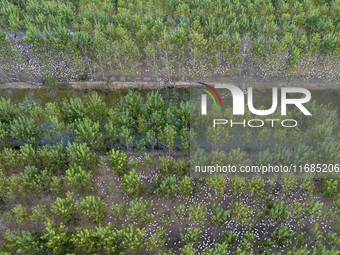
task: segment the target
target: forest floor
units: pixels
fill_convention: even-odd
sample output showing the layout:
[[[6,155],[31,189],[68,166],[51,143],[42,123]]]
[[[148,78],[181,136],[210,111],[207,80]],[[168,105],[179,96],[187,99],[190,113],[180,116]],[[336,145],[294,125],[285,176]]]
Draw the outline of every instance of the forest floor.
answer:
[[[69,86],[62,89],[85,90],[92,90],[103,89],[107,90],[122,89],[130,88],[147,89],[157,89],[158,87],[156,82],[140,82],[142,81],[134,82],[95,81],[84,81],[80,82],[69,82]],[[315,90],[336,89],[340,89],[340,85],[335,83],[319,82],[312,83],[292,82],[260,82],[252,81],[247,83],[247,86],[260,89],[266,88],[279,87],[301,87],[310,89]],[[0,89],[51,89],[51,87],[46,85],[37,85],[29,83],[23,82],[14,82],[8,83],[0,84]],[[161,86],[161,88],[165,87],[186,88],[193,86],[201,86],[197,83],[193,82],[177,82],[175,83],[169,83],[165,85]],[[238,82],[226,82],[225,83],[238,86]],[[209,84],[220,84],[224,83],[224,82],[207,82]]]

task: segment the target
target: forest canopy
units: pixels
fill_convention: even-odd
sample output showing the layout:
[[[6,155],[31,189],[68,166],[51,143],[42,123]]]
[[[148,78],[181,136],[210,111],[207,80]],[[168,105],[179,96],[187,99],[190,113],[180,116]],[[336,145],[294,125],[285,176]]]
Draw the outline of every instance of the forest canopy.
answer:
[[[0,0],[0,73],[2,82],[15,81],[30,81],[37,84],[49,77],[60,80],[103,80],[118,76],[135,78],[144,75],[152,76],[154,80],[162,83],[166,82],[211,77],[252,77],[258,79],[281,77],[288,79],[335,81],[339,79],[340,28],[340,2],[336,0],[331,1],[309,0],[244,0],[205,0],[201,1],[191,0],[145,0],[123,1],[119,0],[77,1],[44,1],[32,0],[16,1]]]

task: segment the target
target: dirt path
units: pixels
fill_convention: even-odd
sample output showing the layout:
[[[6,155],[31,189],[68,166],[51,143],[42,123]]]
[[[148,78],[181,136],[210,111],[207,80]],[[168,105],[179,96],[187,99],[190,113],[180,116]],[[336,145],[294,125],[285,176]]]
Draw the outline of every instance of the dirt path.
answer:
[[[70,82],[70,86],[65,89],[84,90],[106,89],[110,90],[128,88],[151,89],[157,89],[157,84],[154,82],[103,82],[98,81],[94,82]],[[287,87],[302,87],[315,90],[334,89],[340,89],[340,85],[333,83],[300,83],[278,82],[249,82],[248,85],[249,87],[258,88]],[[0,84],[0,89],[50,89],[51,87],[44,85],[36,85],[28,83],[20,82],[14,82],[12,83]],[[174,84],[169,85],[165,87],[186,88],[192,86],[198,86],[199,84],[192,82],[177,82]],[[229,84],[237,86],[237,83],[233,82],[226,82]],[[211,84],[218,84],[214,82],[208,83]]]

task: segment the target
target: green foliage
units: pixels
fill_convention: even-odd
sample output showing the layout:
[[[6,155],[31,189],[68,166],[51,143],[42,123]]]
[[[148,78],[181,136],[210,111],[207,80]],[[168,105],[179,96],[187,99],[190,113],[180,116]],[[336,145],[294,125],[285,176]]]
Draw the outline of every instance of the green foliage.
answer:
[[[177,187],[176,182],[176,178],[173,176],[168,176],[164,177],[159,186],[159,191],[158,189],[159,194],[157,195],[162,196],[166,196],[170,198],[170,199],[174,199],[176,196],[176,189]]]
[[[180,182],[179,182],[178,186],[179,192],[181,195],[188,196],[192,193],[193,189],[193,182],[191,178],[190,177],[184,176]]]
[[[23,172],[20,175],[22,183],[22,187],[23,191],[27,194],[31,192],[34,194],[40,194],[44,193],[48,190],[51,177],[50,174],[47,169],[40,171],[35,167],[33,166],[27,166]]]
[[[71,250],[70,239],[70,235],[68,232],[68,230],[62,223],[58,224],[53,222],[49,220],[45,223],[45,228],[44,233],[45,233],[42,238],[46,241],[46,246],[48,250],[54,254],[65,254],[72,251]]]
[[[246,153],[241,151],[240,150],[239,148],[235,150],[231,150],[229,154],[228,162],[229,164],[234,166],[239,167],[242,165],[243,165],[243,159]]]
[[[224,210],[221,205],[222,204],[214,204],[213,203],[212,208],[213,213],[211,218],[214,225],[221,225],[225,224],[226,220],[230,213],[230,210]]]
[[[142,183],[138,174],[135,170],[136,169],[132,169],[129,174],[124,174],[124,177],[121,183],[121,189],[126,192],[129,196],[137,196],[141,191],[142,187]]]
[[[229,244],[227,245],[232,245],[236,241],[238,237],[237,234],[227,231],[228,232],[223,232],[221,235],[221,239],[223,242],[224,243]]]
[[[73,0],[66,3],[59,1],[46,1],[41,3],[36,1],[19,2],[3,1],[0,7],[0,15],[2,22],[2,27],[6,32],[0,31],[0,58],[6,60],[6,65],[1,63],[2,75],[7,82],[13,76],[18,80],[22,77],[17,74],[22,71],[16,64],[26,64],[25,72],[31,77],[43,79],[45,83],[58,87],[63,85],[55,81],[66,78],[81,81],[92,80],[98,77],[107,78],[112,75],[131,76],[135,79],[140,70],[138,63],[143,60],[159,85],[164,82],[174,82],[185,77],[210,76],[214,74],[231,77],[236,74],[255,75],[260,78],[276,77],[278,73],[291,77],[299,76],[305,78],[305,68],[315,64],[317,72],[308,74],[316,79],[324,70],[324,65],[335,69],[331,63],[340,53],[338,23],[339,5],[337,1],[258,1],[230,1],[214,3],[206,0],[200,4],[194,2],[166,1],[156,5],[152,1],[128,3],[117,1],[105,1],[99,6],[93,2],[81,2]],[[29,54],[17,47],[18,41],[29,45]],[[26,33],[22,41],[19,32]],[[18,36],[8,40],[9,34]],[[28,57],[29,66],[23,59]],[[331,77],[336,79],[336,74]]]
[[[10,126],[11,134],[11,135],[20,142],[23,143],[28,143],[34,145],[35,145],[40,142],[41,134],[42,136],[43,131],[42,127],[31,118],[25,116],[21,116],[16,119],[15,118]]]
[[[97,234],[95,230],[95,229],[80,228],[80,227],[76,229],[77,233],[71,240],[74,245],[77,252],[81,252],[87,254],[89,254],[94,253],[98,251],[98,248],[95,240],[97,239]]]
[[[47,85],[54,89],[66,88],[67,87],[70,85],[68,82],[57,82],[57,79],[53,78],[49,73],[45,73],[47,74],[44,74],[44,77],[42,83],[45,85]]]
[[[144,201],[141,199],[135,199],[130,202],[130,206],[128,210],[129,215],[128,216],[128,220],[134,225],[136,224],[139,228],[143,228],[145,227],[153,221],[154,215],[149,213],[150,210],[153,204],[152,202]]]
[[[62,113],[64,117],[64,119],[67,123],[71,123],[78,119],[82,119],[85,117],[86,111],[86,110],[81,99],[77,97],[78,98],[71,98],[69,102],[65,99],[62,103]]]
[[[23,225],[29,221],[29,210],[25,207],[20,204],[17,204],[16,206],[12,208],[11,212],[5,217],[12,218],[17,224],[22,225]]]
[[[161,131],[160,136],[160,140],[164,142],[168,148],[170,152],[174,150],[176,138],[177,133],[174,126],[170,125],[167,124],[163,131]]]
[[[258,177],[259,178],[256,178],[246,179],[247,187],[248,191],[252,194],[260,194],[264,193],[264,181],[263,179]]]
[[[71,165],[71,167],[75,168],[77,167],[81,167],[85,170],[92,171],[96,170],[100,165],[100,157],[96,154],[92,152],[86,143],[82,143],[80,144],[76,143],[72,143],[72,145],[69,141],[67,148],[67,151],[70,157]]]
[[[153,252],[157,252],[161,251],[164,246],[166,242],[166,234],[164,229],[160,228],[155,231],[155,232],[148,241],[149,241],[147,245],[148,245],[150,251]]]
[[[218,199],[221,198],[221,197],[224,192],[225,185],[224,178],[210,178],[208,179],[207,180],[207,185],[210,189],[210,190],[214,191],[214,194],[212,194],[218,198]]]
[[[109,166],[112,170],[116,172],[118,176],[122,176],[127,173],[128,168],[127,167],[127,155],[123,152],[118,151],[120,150],[116,150],[116,152],[113,148],[108,154],[108,160]]]
[[[286,207],[285,208],[284,203],[283,201],[279,201],[279,199],[274,199],[276,200],[272,201],[272,197],[273,196],[269,195],[265,198],[266,202],[267,209],[267,214],[269,214],[269,217],[274,219],[277,220],[284,220],[286,219],[288,215],[288,211]]]
[[[40,239],[39,241],[39,236],[35,235],[35,234],[25,230],[22,230],[21,233],[18,231],[13,231],[7,230],[4,235],[4,239],[6,242],[5,248],[7,251],[11,251],[11,253],[2,252],[2,254],[9,254],[13,253],[26,254],[36,254],[43,253],[44,251],[44,247],[43,243]]]
[[[82,213],[83,214],[89,217],[91,223],[94,224],[103,223],[107,214],[107,208],[106,203],[99,198],[96,199],[94,196],[86,196],[86,197],[80,200],[80,206]]]
[[[201,232],[202,232],[200,228],[191,228],[191,227],[187,229],[187,231],[186,235],[181,237],[183,239],[184,243],[188,244],[189,243],[193,243],[193,245],[197,245],[199,243]]]
[[[277,242],[277,244],[281,246],[287,244],[291,239],[293,235],[293,231],[286,226],[281,224],[271,235],[273,239]]]
[[[75,129],[74,131],[76,135],[76,137],[75,141],[79,143],[87,143],[88,145],[91,149],[100,150],[103,146],[103,141],[99,126],[99,122],[94,122],[90,119],[89,118],[85,118],[81,120],[79,119],[75,120]]]
[[[18,116],[18,113],[16,105],[13,104],[10,99],[6,99],[2,97],[0,99],[0,121],[3,123],[8,124]]]
[[[340,183],[339,179],[323,179],[322,182],[323,188],[325,192],[329,197],[334,198],[339,197],[340,191]]]
[[[234,193],[237,194],[239,194],[245,191],[245,190],[244,186],[245,182],[244,178],[241,178],[238,177],[231,179],[229,182],[230,187],[232,188]]]
[[[66,175],[65,178],[66,182],[69,187],[77,192],[81,193],[85,193],[89,191],[90,191],[91,186],[91,182],[92,176],[90,172],[83,170],[80,166],[75,168],[71,168],[66,171]]]
[[[68,191],[65,198],[63,198],[57,197],[55,202],[52,206],[51,211],[64,222],[68,225],[75,225],[77,222],[79,217],[77,212],[77,208],[73,199],[73,194],[69,192]]]
[[[250,222],[249,216],[250,212],[249,208],[244,204],[240,202],[236,202],[232,211],[231,219],[242,224],[246,224]]]
[[[319,174],[306,178],[293,178],[289,175],[268,179],[260,176],[253,178],[205,178],[196,179],[189,177],[189,162],[181,147],[169,157],[165,148],[169,148],[163,137],[170,126],[177,138],[182,136],[182,130],[188,131],[189,111],[184,104],[168,107],[158,92],[151,95],[147,105],[141,94],[130,92],[126,102],[117,102],[114,108],[108,108],[99,96],[92,93],[88,102],[83,101],[83,118],[66,117],[71,112],[57,108],[64,103],[48,103],[43,105],[27,100],[17,105],[7,101],[0,101],[0,108],[4,114],[0,116],[0,208],[2,233],[0,247],[0,254],[143,254],[147,252],[161,254],[181,253],[186,254],[231,254],[278,254],[278,252],[290,254],[337,254],[338,231],[339,185],[337,178],[319,178]],[[299,115],[299,111],[291,113],[302,126],[291,132],[282,130],[275,134],[270,131],[259,132],[246,129],[241,135],[239,130],[228,130],[227,154],[217,150],[211,158],[227,163],[227,159],[235,165],[268,164],[293,162],[297,164],[322,160],[333,163],[338,161],[338,135],[336,131],[337,117],[333,111],[311,105],[307,107],[320,117],[320,124],[316,124],[308,118]],[[41,137],[33,143],[18,140],[13,136],[11,128],[20,117],[29,119],[42,129]],[[211,24],[220,22],[210,17],[207,21],[201,18],[181,25],[184,32],[194,27],[198,34],[203,33],[205,21]],[[126,137],[133,137],[126,146],[129,150],[143,144],[142,139],[147,139],[146,150],[154,150],[144,154],[134,151],[117,150]],[[104,147],[98,146],[95,139],[85,132],[104,134],[98,140],[105,140],[109,152],[105,158]],[[201,149],[194,158],[198,162],[205,162],[204,153]],[[114,133],[109,145],[105,131]],[[242,139],[240,148],[233,149],[240,135]],[[120,136],[122,127],[129,132],[124,139]],[[209,33],[217,33],[218,27],[209,27]],[[132,3],[120,2],[119,10]],[[208,247],[204,247],[202,240],[211,240]],[[245,24],[243,20],[238,26],[245,30]],[[238,51],[237,39],[232,45]],[[279,17],[288,20],[284,12]],[[156,24],[151,16],[149,24]],[[129,25],[137,31],[136,24]],[[257,134],[256,139],[246,140]],[[65,147],[64,140],[71,140]],[[212,8],[207,1],[206,9]],[[104,165],[106,158],[109,168]],[[86,22],[78,25],[86,26]]]
[[[196,204],[193,204],[189,206],[189,210],[190,210],[189,214],[189,218],[192,219],[195,224],[200,225],[205,221],[207,213],[207,209],[205,205],[203,205],[200,203]]]
[[[132,225],[127,226],[123,228],[120,233],[123,239],[122,242],[122,246],[125,248],[126,252],[131,253],[142,252],[144,248],[143,238],[146,234],[145,230],[143,229],[138,228],[138,227],[134,229]]]

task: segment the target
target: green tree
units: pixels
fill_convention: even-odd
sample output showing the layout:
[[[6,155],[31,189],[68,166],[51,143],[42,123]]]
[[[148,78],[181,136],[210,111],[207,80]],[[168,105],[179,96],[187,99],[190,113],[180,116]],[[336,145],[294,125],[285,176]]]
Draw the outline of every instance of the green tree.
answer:
[[[118,150],[115,151],[113,148],[108,154],[108,158],[109,166],[112,170],[116,172],[118,176],[122,176],[127,173],[128,169],[127,164],[127,156],[125,153]]]
[[[144,249],[144,245],[143,238],[146,234],[145,230],[143,229],[138,228],[138,227],[134,229],[132,225],[130,225],[126,227],[124,226],[120,233],[123,239],[122,241],[122,245],[127,253],[139,253],[143,251]]]
[[[73,193],[69,192],[68,191],[65,198],[63,198],[57,197],[55,203],[52,205],[51,210],[55,215],[68,225],[74,225],[78,222],[79,216],[77,212],[77,208],[73,198]]]
[[[41,137],[43,133],[43,130],[40,124],[35,122],[33,118],[25,117],[26,116],[21,116],[16,119],[15,118],[10,126],[11,133],[11,137],[12,136],[20,142],[24,143],[28,143],[33,145],[37,145],[40,141]]]
[[[81,143],[87,143],[91,149],[99,150],[103,148],[103,139],[100,130],[99,122],[95,122],[88,118],[85,118],[81,120],[79,119],[75,120],[75,129],[74,131],[76,135],[76,142]]]
[[[96,169],[100,166],[100,157],[94,153],[90,151],[90,149],[87,145],[86,143],[72,143],[68,142],[67,151],[70,157],[71,165],[71,167],[75,168],[81,166],[84,170],[93,171]]]
[[[168,147],[169,153],[174,150],[176,139],[177,133],[174,126],[170,125],[167,124],[163,131],[160,134],[159,139],[164,142],[165,146]]]
[[[70,245],[70,242],[71,236],[68,231],[68,230],[62,223],[58,224],[53,222],[48,219],[45,224],[45,228],[43,237],[41,238],[46,241],[46,246],[48,250],[54,254],[66,254],[70,252],[72,252],[71,249],[72,245]]]
[[[90,189],[92,185],[91,181],[92,177],[91,173],[82,169],[83,168],[79,166],[77,167],[66,170],[66,174],[65,179],[68,186],[73,189],[77,192],[84,193],[90,191]]]
[[[34,166],[27,166],[24,171],[20,173],[20,177],[22,182],[22,188],[23,190],[27,195],[30,191],[34,194],[41,194],[48,191],[49,185],[51,179],[51,175],[47,169],[40,171]]]
[[[103,223],[107,214],[107,207],[105,202],[103,201],[98,197],[97,196],[97,200],[94,196],[86,196],[86,197],[80,200],[80,209],[82,210],[82,214],[83,214],[89,217],[91,224],[94,224]]]
[[[145,201],[136,198],[130,202],[130,206],[128,210],[129,215],[128,216],[128,220],[132,223],[130,224],[135,225],[142,229],[146,227],[147,225],[151,223],[154,218],[154,215],[150,213],[149,212],[153,204],[153,202]]]
[[[129,174],[124,174],[124,177],[122,181],[121,182],[121,189],[126,192],[129,196],[137,196],[141,191],[142,187],[142,183],[138,174],[135,169],[132,169]]]
[[[187,176],[184,176],[181,181],[180,181],[178,185],[179,193],[184,196],[188,196],[192,193],[193,189],[193,182],[191,178]]]

